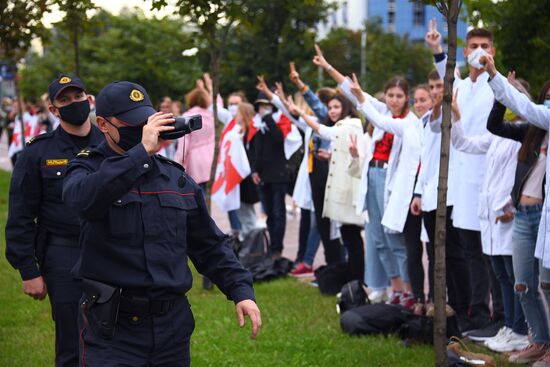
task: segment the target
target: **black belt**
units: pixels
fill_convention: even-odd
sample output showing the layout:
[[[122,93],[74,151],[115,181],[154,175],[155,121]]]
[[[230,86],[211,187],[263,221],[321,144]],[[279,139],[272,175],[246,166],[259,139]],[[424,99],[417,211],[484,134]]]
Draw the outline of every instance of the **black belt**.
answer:
[[[374,160],[374,159],[370,161],[369,164],[370,167],[381,168],[385,168],[386,164],[387,166],[388,161],[382,160]]]
[[[140,315],[144,316],[153,315],[162,315],[168,313],[172,309],[176,302],[176,300],[153,300],[143,297],[125,295],[123,290],[120,300],[119,310],[126,313]]]
[[[70,247],[79,247],[79,240],[78,236],[74,237],[66,237],[60,236],[50,233],[48,235],[48,244],[53,245],[63,246]]]

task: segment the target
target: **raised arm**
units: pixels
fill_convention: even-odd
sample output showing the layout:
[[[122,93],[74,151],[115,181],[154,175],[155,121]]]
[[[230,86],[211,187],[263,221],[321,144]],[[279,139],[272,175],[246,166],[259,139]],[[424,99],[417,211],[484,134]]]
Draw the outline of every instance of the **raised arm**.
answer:
[[[326,126],[318,123],[315,119],[308,115],[302,110],[297,107],[294,103],[290,95],[287,99],[287,102],[290,108],[298,112],[301,118],[309,127],[323,139],[330,140],[335,139],[336,133],[333,127]]]
[[[293,84],[295,84],[302,94],[306,102],[320,121],[324,121],[327,117],[328,111],[327,107],[320,100],[317,96],[300,78],[300,76],[296,69],[294,62],[289,62],[290,68],[289,78]]]
[[[388,116],[382,114],[373,107],[366,99],[355,74],[353,74],[353,80],[350,81],[351,91],[357,99],[359,103],[358,108],[373,125],[385,131],[399,136],[403,136],[403,124]]]
[[[550,110],[546,106],[533,103],[527,96],[521,93],[508,82],[505,77],[496,70],[493,58],[489,55],[481,57],[480,61],[484,66],[484,70],[488,72],[490,76],[489,84],[493,90],[496,99],[509,108],[515,113],[534,125],[545,130],[549,130],[550,126]]]
[[[343,82],[345,78],[340,72],[332,67],[327,61],[324,57],[320,48],[317,44],[315,46],[316,54],[313,59],[313,63],[317,66],[323,68],[339,85]]]
[[[495,100],[487,121],[487,130],[493,134],[506,138],[516,140],[514,141],[522,142],[526,134],[528,128],[528,124],[524,123],[511,123],[504,120],[504,115],[507,108],[497,100]]]
[[[465,136],[464,131],[462,125],[460,121],[455,121],[451,130],[451,139],[454,147],[459,151],[467,153],[479,155],[484,154],[487,152],[494,136],[494,135],[489,133],[476,136]]]

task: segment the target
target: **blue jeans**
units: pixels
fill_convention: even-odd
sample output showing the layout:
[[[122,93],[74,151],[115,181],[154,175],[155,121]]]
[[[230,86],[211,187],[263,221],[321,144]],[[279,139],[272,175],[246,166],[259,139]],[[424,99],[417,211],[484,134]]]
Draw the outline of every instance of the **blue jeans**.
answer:
[[[527,327],[524,316],[518,296],[514,292],[514,286],[515,280],[514,276],[512,256],[489,256],[496,279],[500,285],[503,302],[505,325],[510,328],[516,333],[524,335],[527,334]]]
[[[513,245],[513,267],[515,278],[515,291],[519,298],[533,341],[542,344],[550,344],[549,332],[547,324],[547,318],[538,288],[538,262],[534,255],[537,237],[538,229],[541,217],[542,205],[523,205],[519,204],[515,218],[512,241]],[[518,286],[525,288],[518,290]]]
[[[283,242],[286,226],[286,213],[285,198],[288,187],[288,183],[263,183],[260,185],[261,199],[267,216],[267,220],[266,222],[271,242],[271,252],[282,252],[283,248]]]
[[[315,215],[311,212],[310,219],[309,231],[307,239],[307,244],[303,260],[305,264],[309,266],[313,266],[314,259],[321,241],[320,235],[317,226],[316,219]]]
[[[241,222],[240,222],[238,214],[238,210],[230,210],[232,211],[228,211],[228,216],[230,224],[231,230],[234,231],[240,231],[242,228]]]
[[[367,223],[365,228],[367,235],[366,267],[367,283],[370,287],[377,288],[381,285],[383,277],[380,273],[385,272],[386,278],[395,278],[401,276],[404,281],[408,281],[406,253],[404,238],[402,234],[389,234],[385,232],[381,223],[384,212],[384,194],[386,173],[386,169],[380,168],[370,167],[368,174],[367,209],[369,216],[369,223]],[[371,256],[373,249],[377,252],[379,263]],[[379,267],[381,264],[383,272]]]

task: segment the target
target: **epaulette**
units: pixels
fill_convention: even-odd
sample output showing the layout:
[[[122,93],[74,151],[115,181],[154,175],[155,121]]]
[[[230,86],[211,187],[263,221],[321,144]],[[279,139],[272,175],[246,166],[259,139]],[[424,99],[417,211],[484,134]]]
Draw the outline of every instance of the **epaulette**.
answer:
[[[156,154],[155,157],[162,161],[170,164],[178,168],[184,172],[185,172],[185,168],[180,164],[162,155],[158,154]]]
[[[99,151],[95,149],[91,148],[84,148],[75,156],[78,158],[88,158],[94,155],[99,154]]]
[[[45,134],[40,134],[33,137],[26,143],[26,146],[29,146],[37,141],[42,140],[46,138],[48,138],[52,136],[52,134],[50,133],[43,133]]]

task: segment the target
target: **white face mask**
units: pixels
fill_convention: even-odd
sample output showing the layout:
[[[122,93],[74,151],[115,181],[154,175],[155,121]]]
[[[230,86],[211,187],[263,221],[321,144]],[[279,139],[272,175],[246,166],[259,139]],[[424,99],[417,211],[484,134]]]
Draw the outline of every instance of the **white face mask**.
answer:
[[[483,56],[488,55],[488,53],[480,47],[478,47],[472,52],[468,55],[468,63],[473,67],[477,69],[482,69],[484,65],[480,64],[479,59]]]
[[[273,110],[271,106],[264,106],[260,107],[258,112],[261,117],[262,117],[273,112]]]
[[[236,104],[232,104],[228,106],[228,111],[233,115],[231,116],[235,117],[238,111],[238,105]]]

